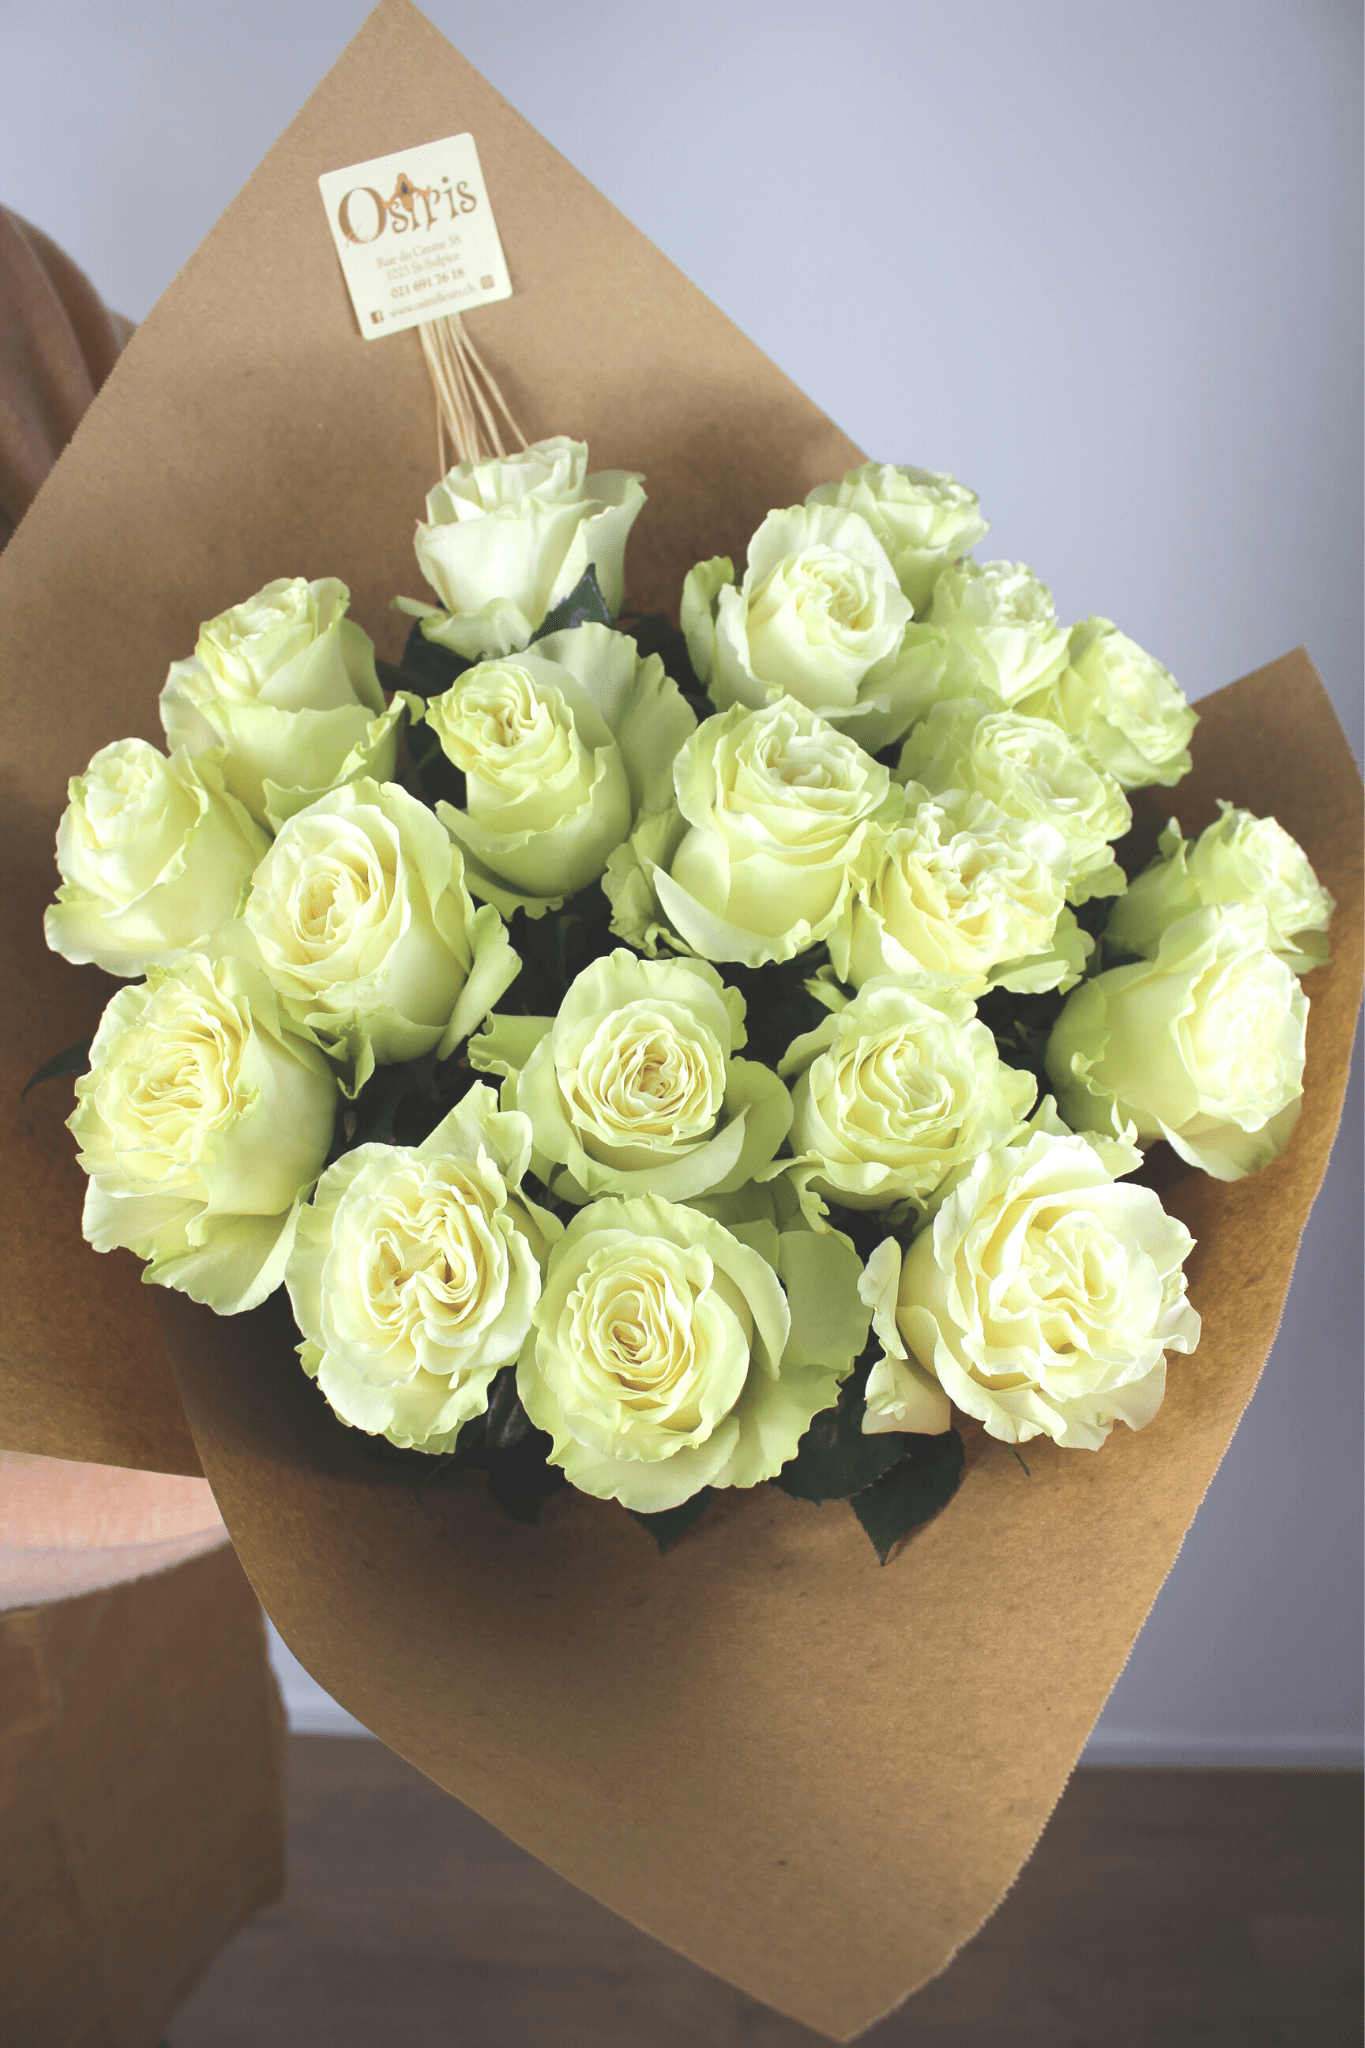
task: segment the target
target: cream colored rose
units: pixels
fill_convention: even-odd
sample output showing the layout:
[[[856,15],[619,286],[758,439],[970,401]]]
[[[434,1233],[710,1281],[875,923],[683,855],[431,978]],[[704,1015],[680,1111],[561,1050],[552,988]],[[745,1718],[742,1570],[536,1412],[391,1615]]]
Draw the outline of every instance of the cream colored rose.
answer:
[[[323,1166],[332,1138],[338,1087],[320,1051],[290,1026],[264,976],[242,961],[192,955],[171,969],[151,968],[147,982],[119,990],[106,1009],[91,1048],[89,1072],[76,1080],[77,1108],[69,1120],[89,1182],[84,1205],[83,1233],[97,1251],[129,1248],[146,1263],[143,1280],[177,1289],[227,1315],[257,1306],[282,1282],[301,1199]]]
[[[1299,1114],[1308,1003],[1293,973],[1268,947],[1269,929],[1263,909],[1221,904],[1192,914],[1164,930],[1153,959],[1105,971],[1072,993],[1054,1028],[1045,1056],[1062,1115],[1074,1129],[1117,1130],[1130,1120],[1143,1143],[1163,1138],[1189,1163],[1225,1181],[1259,1170],[1283,1151]]]
[[[987,702],[994,709],[1031,709],[1020,701],[1050,686],[1067,664],[1067,632],[1058,624],[1052,593],[1027,566],[1002,560],[979,564],[968,558],[940,572],[926,616],[906,631],[906,661],[915,661],[916,690],[910,701],[910,724],[924,716],[935,702],[963,695]],[[938,668],[929,664],[937,650]]]
[[[706,1486],[748,1486],[772,1477],[792,1455],[815,1413],[832,1404],[862,1345],[868,1318],[856,1292],[860,1261],[838,1234],[752,1229],[752,1245],[694,1208],[651,1198],[601,1200],[581,1209],[549,1256],[543,1292],[534,1314],[535,1340],[522,1351],[517,1387],[531,1421],[553,1437],[551,1459],[579,1489],[648,1514],[677,1506]]]
[[[734,1057],[745,1042],[745,1004],[708,963],[690,959],[645,961],[622,948],[586,968],[569,987],[555,1018],[495,1015],[468,1046],[471,1066],[504,1075],[503,1105],[523,1111],[532,1120],[535,1170],[556,1196],[578,1204],[601,1195],[653,1194],[675,1202],[740,1188],[773,1159],[791,1123],[791,1102],[786,1090],[768,1066]]]
[[[1193,841],[1184,840],[1174,818],[1159,839],[1157,856],[1130,885],[1130,893],[1113,911],[1105,931],[1105,947],[1117,953],[1153,957],[1166,928],[1196,910],[1222,903],[1243,903],[1266,912],[1270,948],[1296,973],[1303,974],[1328,960],[1327,930],[1335,903],[1321,885],[1300,845],[1272,818],[1259,818],[1220,799],[1220,818]]]
[[[918,989],[880,978],[866,983],[853,1001],[793,1042],[777,1071],[794,1082],[791,1149],[803,1181],[822,1199],[854,1209],[877,1210],[905,1202],[922,1215],[945,1184],[980,1152],[1017,1134],[1037,1095],[1033,1078],[1001,1064],[992,1033],[976,1020],[972,1001],[955,990]]]
[[[1069,859],[1068,901],[1079,904],[1095,897],[1122,894],[1126,880],[1109,843],[1123,836],[1131,826],[1131,808],[1116,781],[1093,763],[1052,722],[993,709],[981,700],[969,698],[939,703],[906,739],[895,775],[900,782],[914,782],[936,797],[951,788],[978,792],[1011,817],[1047,823],[1063,835]]]
[[[821,485],[807,495],[807,505],[831,505],[855,512],[865,520],[890,560],[902,590],[919,615],[926,611],[938,574],[966,554],[989,531],[989,523],[981,517],[977,496],[950,475],[909,466],[870,462],[848,471],[839,482]]]
[[[685,946],[711,961],[731,961],[750,966],[791,958],[828,935],[852,888],[851,871],[873,819],[889,819],[904,808],[887,771],[851,740],[789,697],[757,712],[738,707],[704,722],[678,753],[673,767],[677,809],[648,822],[610,863],[604,886],[614,902],[613,930],[634,945],[654,950],[662,916]]]
[[[530,1159],[530,1130],[525,1117],[499,1112],[493,1090],[479,1083],[417,1149],[372,1143],[348,1152],[328,1168],[301,1217],[285,1277],[300,1332],[300,1360],[343,1422],[407,1448],[453,1451],[464,1424],[486,1411],[491,1380],[521,1349],[541,1287],[541,1260],[562,1226],[521,1192],[520,1181]]]
[[[746,574],[736,589],[732,563],[724,557],[696,565],[685,581],[680,614],[693,668],[721,712],[737,704],[758,708],[788,696],[854,736],[871,753],[907,731],[917,700],[941,665],[936,649],[915,657],[908,674],[901,659],[904,631],[912,612],[886,551],[861,515],[834,505],[813,504],[770,513],[749,542]]]
[[[69,787],[69,802],[57,829],[57,865],[64,880],[43,921],[48,946],[76,964],[92,962],[114,974],[130,978],[196,950],[238,911],[249,878],[270,844],[269,837],[225,788],[220,754],[211,751],[194,758],[182,749],[169,759],[143,740],[124,740],[102,748]]]
[[[1154,1191],[1113,1179],[1084,1139],[1037,1132],[1024,1143],[983,1152],[905,1255],[899,1281],[896,1321],[908,1359],[936,1381],[957,1407],[982,1422],[989,1434],[1011,1444],[1047,1434],[1064,1447],[1098,1449],[1117,1420],[1137,1430],[1151,1420],[1164,1398],[1166,1351],[1193,1352],[1199,1337],[1199,1318],[1187,1300],[1183,1264],[1194,1242],[1182,1224],[1164,1212]]]
[[[870,1254],[859,1283],[860,1297],[871,1309],[871,1330],[882,1346],[882,1355],[873,1362],[864,1390],[863,1434],[893,1433],[944,1434],[951,1426],[951,1402],[934,1375],[909,1356],[897,1322],[898,1295],[902,1266],[901,1244],[894,1238],[886,1238]]]
[[[975,997],[995,985],[1031,993],[1077,980],[1091,943],[1064,906],[1069,860],[1063,835],[1045,822],[1011,818],[982,796],[953,788],[932,800],[911,784],[906,793],[912,807],[904,822],[870,836],[859,858],[857,880],[829,934],[830,957],[841,980],[859,987],[881,975],[909,981],[937,978]]]
[[[1171,786],[1191,770],[1189,743],[1198,719],[1169,672],[1106,619],[1095,616],[1070,629],[1068,663],[1053,681],[1040,687],[1017,707],[1027,715],[1050,718],[1068,732],[1125,790],[1153,784]]]
[[[673,756],[695,730],[697,721],[656,655],[640,661],[634,639],[595,623],[548,636],[526,654],[480,663],[427,706],[426,717],[446,757],[467,778],[465,807],[438,802],[437,812],[464,852],[467,886],[510,916],[518,907],[538,916],[597,879],[638,821],[671,805]]]
[[[350,591],[335,578],[312,582],[297,578],[273,581],[252,598],[202,626],[193,658],[172,664],[159,704],[169,747],[196,753],[221,747],[226,786],[256,818],[277,829],[282,820],[334,788],[365,775],[382,781],[393,774],[405,698],[387,708],[375,669],[373,643],[346,615]]]
[[[461,855],[435,816],[398,785],[361,781],[348,785],[287,821],[254,877],[243,920],[284,1010],[334,1057],[352,1065],[351,1093],[363,1086],[374,1067],[431,1053],[444,1060],[504,994],[521,967],[495,908],[476,909],[464,884]]]
[[[417,525],[415,546],[420,570],[439,596],[444,610],[401,599],[400,608],[420,617],[425,637],[472,661],[525,648],[549,610],[569,596],[591,566],[613,617],[624,602],[624,553],[630,530],[645,502],[641,476],[619,470],[587,474],[588,447],[583,443],[556,436],[510,456],[456,465],[427,497],[427,523]]]

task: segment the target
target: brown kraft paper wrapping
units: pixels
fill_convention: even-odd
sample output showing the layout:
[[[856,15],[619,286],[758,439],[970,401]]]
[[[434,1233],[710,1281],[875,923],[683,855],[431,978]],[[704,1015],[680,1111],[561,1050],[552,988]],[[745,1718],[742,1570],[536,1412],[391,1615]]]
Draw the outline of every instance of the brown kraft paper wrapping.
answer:
[[[251,1580],[294,1651],[324,1685],[391,1745],[569,1878],[723,1977],[829,2034],[846,2039],[943,1966],[999,1900],[1034,1843],[1129,1651],[1249,1397],[1275,1331],[1301,1233],[1339,1118],[1360,981],[1360,783],[1312,664],[1298,652],[1203,702],[1192,778],[1144,809],[1148,836],[1170,808],[1198,830],[1222,795],[1282,819],[1338,899],[1332,968],[1313,975],[1305,1110],[1286,1157],[1257,1177],[1228,1187],[1161,1162],[1163,1195],[1200,1239],[1190,1270],[1205,1337],[1193,1360],[1173,1359],[1165,1408],[1140,1436],[1119,1428],[1098,1456],[1032,1445],[1028,1480],[1006,1448],[975,1433],[960,1495],[881,1571],[847,1507],[811,1508],[768,1488],[724,1497],[667,1557],[617,1508],[561,1494],[537,1530],[506,1522],[474,1476],[430,1493],[370,1461],[298,1369],[277,1303],[231,1323],[157,1290],[183,1416],[129,1265],[84,1249],[62,1087],[31,1096],[8,1156],[14,1274],[1,1427],[18,1447],[186,1470],[197,1451]],[[4,1054],[20,1078],[97,1014],[105,990],[43,953],[39,923],[66,780],[102,742],[156,728],[156,695],[169,660],[191,650],[198,622],[279,574],[342,575],[360,621],[391,655],[404,627],[386,608],[394,591],[421,594],[410,531],[434,468],[430,394],[415,337],[360,341],[315,191],[318,173],[467,128],[475,136],[512,274],[514,297],[471,316],[478,343],[528,432],[586,438],[595,465],[642,469],[651,495],[627,558],[632,603],[675,613],[683,574],[698,556],[740,551],[762,515],[859,458],[849,441],[478,78],[405,0],[385,0],[145,323],[0,562],[0,643],[13,774],[8,986],[25,997]],[[65,648],[100,647],[98,662],[49,660],[54,616]]]

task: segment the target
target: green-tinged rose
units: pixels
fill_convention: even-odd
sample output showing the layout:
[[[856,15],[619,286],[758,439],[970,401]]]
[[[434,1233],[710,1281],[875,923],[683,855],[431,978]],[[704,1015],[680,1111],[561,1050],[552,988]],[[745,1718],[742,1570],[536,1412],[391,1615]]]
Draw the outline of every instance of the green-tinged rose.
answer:
[[[1191,769],[1189,743],[1198,720],[1175,680],[1164,667],[1106,619],[1095,616],[1070,629],[1068,663],[1053,683],[1040,688],[1017,707],[1029,715],[1050,718],[1073,737],[1125,789],[1177,783]]]
[[[104,747],[69,785],[69,802],[57,832],[57,863],[63,881],[43,923],[48,946],[76,964],[92,962],[124,978],[142,975],[150,965],[167,965],[198,949],[238,911],[249,877],[269,846],[269,838],[225,787],[220,753],[210,751],[196,757],[181,749],[168,759],[145,741],[129,739]]]
[[[159,704],[169,747],[185,747],[193,754],[221,747],[226,786],[256,818],[277,829],[282,820],[334,788],[362,776],[386,780],[394,771],[404,700],[386,708],[369,637],[346,616],[350,591],[337,579],[273,581],[252,598],[202,626],[193,658],[172,664]]]
[[[1269,929],[1264,910],[1223,904],[1195,912],[1165,928],[1153,959],[1105,971],[1072,993],[1053,1030],[1045,1056],[1063,1118],[1075,1129],[1118,1130],[1130,1122],[1142,1143],[1165,1138],[1184,1159],[1221,1180],[1233,1180],[1258,1170],[1282,1153],[1299,1115],[1308,1002],[1292,972],[1268,947]]]
[[[918,614],[925,612],[939,573],[968,553],[990,528],[981,516],[977,496],[947,473],[930,472],[913,466],[869,462],[847,472],[839,482],[821,485],[808,494],[807,505],[831,505],[856,512],[865,520],[890,560],[902,590]]]
[[[935,702],[963,696],[981,700],[994,709],[1022,708],[1021,699],[1052,684],[1068,662],[1068,634],[1058,623],[1051,591],[1024,565],[1002,560],[979,564],[969,558],[943,570],[935,582],[925,619],[909,627],[906,636],[907,674],[913,661],[916,687],[907,724],[922,718]],[[937,651],[938,666],[930,660]]]
[[[912,784],[905,793],[913,806],[903,823],[871,835],[859,858],[857,881],[829,935],[830,957],[841,980],[858,986],[883,975],[903,980],[938,979],[976,997],[995,984],[1023,993],[1068,985],[1078,979],[1092,944],[1064,905],[1070,857],[1062,834],[1046,822],[1010,817],[984,797],[954,788],[931,800]]]
[[[1296,973],[1303,974],[1328,960],[1327,930],[1335,903],[1322,886],[1301,847],[1273,818],[1259,818],[1220,799],[1220,818],[1192,842],[1184,839],[1174,818],[1160,837],[1157,856],[1130,885],[1130,892],[1112,913],[1104,934],[1108,950],[1153,957],[1166,928],[1196,910],[1224,903],[1243,903],[1266,912],[1270,948]]]
[[[452,1451],[463,1425],[486,1410],[492,1377],[519,1355],[541,1287],[541,1262],[562,1226],[520,1191],[530,1154],[530,1130],[525,1117],[499,1112],[493,1090],[480,1084],[471,1089],[419,1148],[364,1144],[329,1166],[301,1215],[285,1278],[302,1338],[299,1357],[343,1422],[407,1448]]]
[[[447,758],[465,777],[465,807],[437,803],[438,814],[463,851],[469,888],[508,915],[520,907],[536,917],[602,876],[609,858],[641,820],[671,806],[673,756],[695,730],[697,721],[656,655],[640,660],[634,639],[596,623],[544,637],[531,652],[482,663],[466,671],[448,691],[430,702],[425,715]]]
[[[339,790],[287,821],[254,878],[244,913],[245,925],[285,1011],[332,1055],[353,1065],[352,1090],[362,1087],[375,1066],[413,1059],[432,1052],[444,1060],[493,1007],[521,969],[496,908],[476,908],[464,883],[461,854],[433,813],[397,785],[358,781]]]
[[[77,1107],[69,1121],[88,1180],[83,1217],[84,1236],[99,1252],[125,1246],[146,1262],[144,1280],[176,1289],[226,1315],[258,1306],[282,1281],[302,1197],[323,1167],[332,1136],[338,1086],[317,1047],[290,1026],[264,976],[241,960],[194,955],[172,968],[152,968],[146,983],[122,989],[110,1000],[91,1048],[89,1072],[76,1080]]]
[[[909,1355],[897,1324],[898,1292],[902,1267],[901,1244],[894,1238],[886,1238],[870,1254],[859,1283],[860,1296],[871,1311],[871,1330],[882,1347],[882,1355],[872,1363],[864,1391],[863,1434],[893,1433],[944,1434],[951,1426],[951,1402],[936,1378]]]
[[[1121,895],[1126,882],[1109,843],[1125,835],[1131,824],[1131,808],[1116,781],[1093,763],[1050,721],[993,709],[982,700],[967,698],[937,704],[906,740],[895,775],[900,782],[914,782],[936,797],[951,788],[978,792],[1011,817],[1047,823],[1063,835],[1069,856],[1068,901],[1079,904],[1093,897]]]
[[[1037,1087],[1032,1077],[1001,1064],[992,1033],[976,1019],[973,1002],[957,991],[913,987],[880,978],[866,983],[853,1001],[791,1044],[778,1072],[795,1077],[791,1147],[798,1172],[817,1197],[850,1208],[877,1211],[904,1202],[921,1215],[977,1154],[1016,1135],[1033,1104]]]
[[[791,1124],[791,1100],[770,1068],[734,1056],[745,1042],[743,999],[705,962],[689,959],[644,961],[621,948],[586,968],[568,989],[555,1018],[497,1017],[468,1046],[472,1066],[507,1076],[502,1099],[531,1118],[536,1171],[556,1196],[578,1204],[600,1195],[652,1194],[675,1202],[738,1189],[771,1161]]]
[[[907,676],[901,659],[903,635],[913,609],[900,588],[892,562],[864,517],[834,504],[811,504],[770,513],[749,542],[745,577],[737,588],[731,562],[723,557],[695,566],[685,581],[680,616],[694,670],[721,712],[736,704],[759,708],[787,695],[851,734],[872,753],[907,731],[925,667],[938,674],[937,654],[917,655]]]
[[[549,1256],[543,1292],[534,1314],[535,1337],[521,1353],[518,1390],[531,1420],[554,1439],[550,1458],[578,1489],[648,1514],[677,1506],[704,1487],[751,1486],[774,1476],[794,1453],[814,1414],[832,1404],[866,1337],[867,1312],[858,1295],[859,1260],[836,1233],[778,1232],[763,1223],[734,1233],[698,1210],[649,1197],[601,1200],[581,1209]]]
[[[826,937],[843,909],[851,888],[851,871],[873,819],[889,820],[904,809],[887,771],[853,741],[789,697],[757,712],[739,706],[703,722],[678,753],[673,767],[677,808],[650,820],[611,861],[604,884],[615,906],[612,929],[632,944],[654,951],[664,919],[682,944],[707,959],[755,966],[792,957]]]
[[[1152,1419],[1164,1398],[1166,1351],[1193,1352],[1199,1337],[1199,1318],[1188,1302],[1183,1264],[1194,1241],[1151,1190],[1114,1179],[1085,1139],[1037,1131],[1025,1141],[982,1153],[905,1255],[897,1291],[896,1323],[908,1361],[930,1375],[958,1408],[982,1422],[989,1434],[1012,1444],[1046,1434],[1065,1447],[1098,1449],[1117,1420],[1136,1430]]]
[[[646,500],[640,475],[617,470],[587,474],[588,446],[561,436],[538,442],[518,454],[455,466],[428,496],[426,523],[418,523],[415,545],[420,570],[439,596],[444,610],[402,599],[400,608],[420,617],[425,637],[473,661],[524,649],[550,610],[569,596],[591,566],[613,617],[624,601],[624,553],[630,530]]]

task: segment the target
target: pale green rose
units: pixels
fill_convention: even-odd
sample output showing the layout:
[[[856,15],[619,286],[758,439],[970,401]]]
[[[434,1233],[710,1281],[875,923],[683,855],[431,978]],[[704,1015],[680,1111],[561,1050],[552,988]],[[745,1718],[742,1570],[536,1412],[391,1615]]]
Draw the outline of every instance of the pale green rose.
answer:
[[[1017,707],[1028,715],[1050,718],[1073,737],[1124,789],[1177,783],[1191,768],[1189,742],[1199,718],[1168,671],[1105,618],[1093,617],[1070,629],[1069,662],[1053,682],[1040,687]]]
[[[1259,818],[1220,799],[1220,818],[1192,842],[1184,839],[1174,818],[1159,838],[1157,856],[1130,884],[1130,893],[1113,911],[1105,932],[1106,947],[1118,953],[1153,957],[1168,926],[1198,909],[1222,903],[1245,903],[1266,912],[1270,948],[1300,975],[1328,961],[1327,929],[1335,905],[1332,896],[1322,887],[1300,845],[1272,818]]]
[[[195,757],[180,749],[169,759],[145,741],[130,738],[104,747],[68,786],[69,802],[57,829],[57,866],[64,880],[43,921],[47,946],[75,964],[93,963],[118,976],[133,977],[195,951],[237,913],[250,876],[270,844],[269,837],[225,787],[220,753],[210,751]]]
[[[1153,1419],[1165,1392],[1166,1351],[1193,1352],[1199,1339],[1200,1321],[1187,1299],[1183,1264],[1194,1242],[1182,1224],[1165,1213],[1154,1191],[1114,1179],[1085,1139],[1038,1131],[1022,1143],[982,1153],[905,1255],[899,1279],[896,1320],[908,1359],[934,1378],[956,1407],[980,1420],[989,1434],[1011,1444],[1045,1434],[1064,1447],[1099,1449],[1117,1420],[1137,1430]]]
[[[837,1233],[777,1232],[769,1225],[740,1226],[738,1236],[697,1209],[646,1197],[600,1200],[580,1210],[549,1255],[542,1295],[534,1313],[535,1338],[522,1350],[517,1390],[532,1422],[553,1437],[550,1458],[580,1490],[648,1514],[678,1506],[704,1487],[748,1487],[774,1476],[792,1456],[816,1412],[832,1405],[864,1342],[868,1314],[857,1293],[859,1260]]]
[[[989,531],[989,523],[981,517],[977,496],[947,473],[930,472],[913,466],[870,462],[848,471],[839,482],[823,484],[810,492],[805,503],[837,506],[860,514],[888,555],[902,590],[919,615],[926,611],[938,574],[966,554]]]
[[[873,1362],[864,1390],[865,1408],[862,1430],[864,1434],[892,1433],[943,1434],[951,1427],[951,1402],[934,1375],[909,1356],[896,1319],[902,1263],[901,1244],[894,1238],[886,1238],[875,1248],[865,1265],[859,1284],[860,1297],[871,1310],[871,1331],[883,1347],[881,1356]]]
[[[793,957],[825,937],[841,914],[852,886],[851,870],[873,820],[897,816],[904,804],[887,771],[850,739],[792,699],[786,698],[755,712],[738,706],[701,724],[673,762],[676,810],[650,820],[610,862],[604,885],[614,905],[612,930],[632,944],[653,951],[668,926],[682,945],[707,959],[753,966]]]
[[[1184,1160],[1225,1181],[1260,1170],[1283,1151],[1299,1114],[1308,1001],[1290,968],[1268,948],[1269,929],[1263,909],[1220,904],[1193,913],[1163,931],[1154,959],[1108,970],[1075,990],[1060,1014],[1045,1056],[1063,1118],[1075,1129],[1117,1130],[1128,1120],[1146,1144],[1164,1137]]]
[[[571,984],[555,1017],[494,1016],[468,1047],[472,1067],[506,1075],[502,1101],[530,1116],[536,1172],[557,1197],[579,1204],[600,1195],[653,1194],[675,1202],[741,1187],[772,1160],[791,1123],[791,1101],[769,1067],[733,1056],[745,1044],[745,1004],[708,963],[690,959],[644,961],[623,948],[587,967]]]
[[[1018,992],[1035,992],[1075,982],[1093,945],[1064,904],[1070,857],[1062,834],[1044,821],[1011,817],[977,793],[951,788],[933,800],[912,784],[905,791],[911,807],[903,823],[870,835],[859,858],[856,884],[828,935],[830,957],[840,980],[858,987],[883,975],[902,980],[939,980],[975,998],[996,984]]]
[[[915,658],[907,675],[901,657],[904,631],[912,612],[886,551],[861,515],[838,506],[817,504],[771,512],[749,542],[746,573],[738,588],[727,557],[698,564],[685,580],[680,617],[694,670],[721,712],[737,704],[757,709],[788,696],[854,736],[870,752],[876,752],[907,730],[924,683],[919,671],[937,673],[941,663],[935,649]]]
[[[926,616],[906,631],[906,658],[918,662],[908,724],[918,721],[936,702],[963,696],[983,700],[993,709],[1032,709],[1021,700],[1051,685],[1067,665],[1068,633],[1058,624],[1052,593],[1027,566],[1003,560],[982,564],[966,559],[940,572]],[[936,649],[939,666],[930,665]]]
[[[338,579],[273,581],[250,599],[202,626],[194,657],[172,664],[159,703],[169,747],[185,747],[193,754],[222,747],[226,786],[256,818],[277,829],[282,820],[332,789],[364,775],[383,781],[393,775],[405,698],[386,708],[369,637],[345,615],[351,594]]]
[[[351,1093],[362,1087],[375,1067],[432,1054],[444,1060],[494,1006],[521,968],[494,907],[476,909],[464,882],[461,854],[433,814],[398,785],[361,781],[343,787],[287,821],[255,875],[243,914],[245,927],[285,1011],[331,1055],[352,1065]]]
[[[975,1018],[975,1005],[962,993],[878,979],[865,983],[854,1000],[793,1042],[777,1071],[794,1078],[791,1147],[795,1173],[821,1199],[858,1210],[879,1210],[903,1203],[921,1216],[944,1187],[979,1152],[1007,1140],[1019,1130],[1037,1095],[1033,1078],[1000,1063],[993,1034]]]
[[[493,1091],[479,1083],[416,1149],[369,1143],[345,1154],[327,1169],[301,1216],[285,1277],[302,1340],[299,1357],[342,1422],[405,1447],[435,1453],[453,1451],[464,1425],[486,1411],[492,1378],[519,1355],[541,1287],[541,1263],[562,1226],[520,1191],[530,1155],[530,1130],[525,1117],[499,1112]]]
[[[465,807],[439,802],[436,811],[464,852],[467,886],[509,916],[519,907],[538,917],[602,876],[610,856],[639,820],[671,806],[673,757],[696,728],[696,719],[656,655],[640,660],[634,639],[596,623],[549,635],[528,652],[474,666],[428,705],[425,716],[447,758],[466,778]]]
[[[1068,901],[1078,905],[1094,897],[1122,894],[1125,876],[1115,859],[1110,842],[1124,836],[1131,826],[1131,808],[1116,781],[1093,763],[1050,721],[997,710],[980,700],[967,698],[937,704],[906,740],[896,772],[898,782],[914,782],[936,796],[951,788],[978,792],[1010,816],[1047,823],[1063,835],[1069,855]]]
[[[331,1144],[338,1087],[320,1051],[289,1024],[264,976],[242,960],[192,955],[173,968],[151,968],[147,982],[119,990],[106,1008],[91,1048],[89,1071],[76,1080],[77,1107],[69,1121],[88,1177],[82,1230],[97,1251],[126,1247],[146,1262],[143,1280],[175,1288],[222,1314],[238,1314],[261,1303],[282,1282],[302,1198],[322,1168]]]
[[[419,617],[426,638],[474,661],[523,649],[551,609],[569,596],[591,566],[613,618],[624,602],[624,553],[630,530],[645,502],[641,476],[619,470],[587,474],[588,445],[561,436],[541,441],[509,456],[459,464],[428,494],[426,523],[418,523],[415,544],[420,571],[439,595],[443,610],[400,598],[399,608]]]

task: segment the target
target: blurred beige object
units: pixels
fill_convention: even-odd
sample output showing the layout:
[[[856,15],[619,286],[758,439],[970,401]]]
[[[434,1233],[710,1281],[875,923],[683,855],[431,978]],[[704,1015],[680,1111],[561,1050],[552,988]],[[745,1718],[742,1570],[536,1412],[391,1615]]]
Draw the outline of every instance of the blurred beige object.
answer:
[[[8,2048],[152,2048],[165,2021],[227,1938],[283,1889],[283,1711],[268,1660],[261,1610],[231,1549],[209,1487],[202,1479],[0,1452],[0,2041]],[[0,549],[10,537],[127,340],[128,324],[106,310],[86,278],[47,238],[0,207]],[[135,1348],[160,1345],[134,1313],[123,1341]]]

